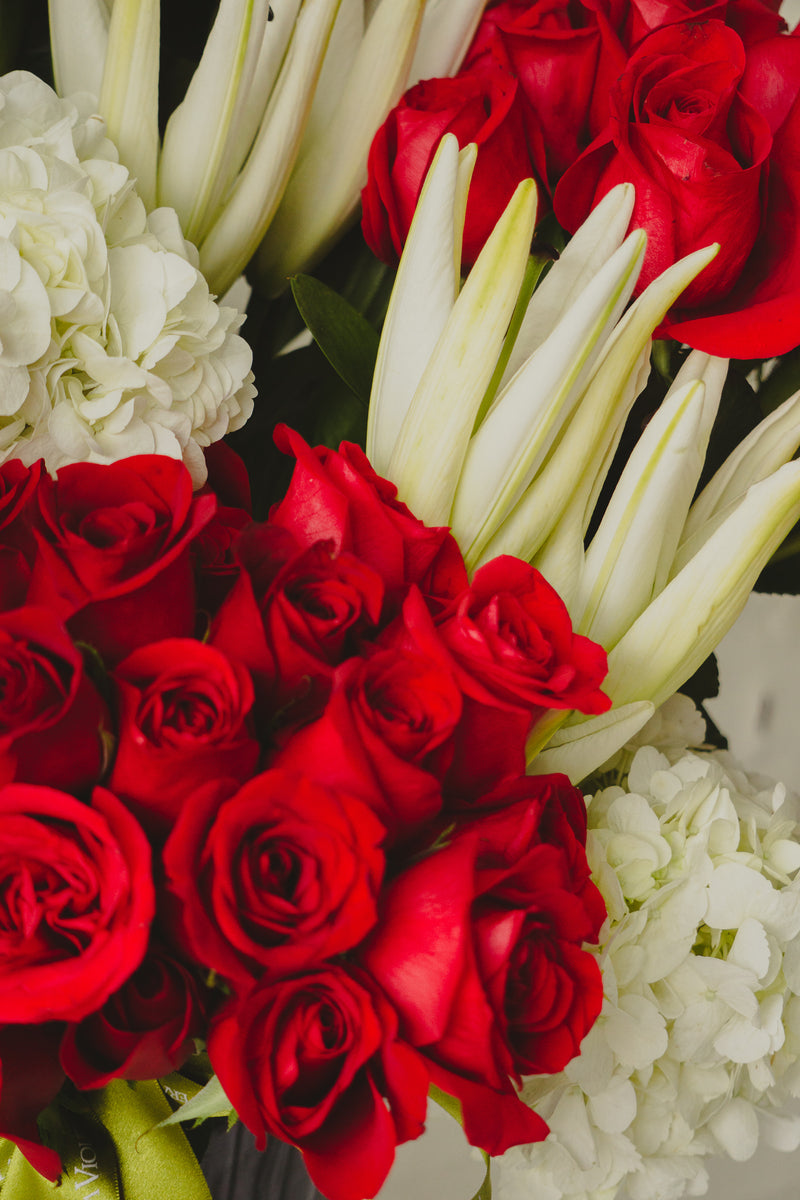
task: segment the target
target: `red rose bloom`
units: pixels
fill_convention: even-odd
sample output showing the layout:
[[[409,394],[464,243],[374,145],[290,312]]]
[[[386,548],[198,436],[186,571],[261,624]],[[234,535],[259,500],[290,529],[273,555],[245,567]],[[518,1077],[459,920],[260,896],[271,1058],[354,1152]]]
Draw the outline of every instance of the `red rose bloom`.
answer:
[[[154,908],[149,846],[141,829],[123,805],[107,790],[96,787],[90,806],[54,789],[11,783],[0,792],[0,1023],[33,1023],[54,1020],[78,1021],[101,1006],[138,966],[145,952]]]
[[[126,658],[113,673],[118,721],[119,741],[109,786],[124,800],[149,830],[166,833],[197,788],[216,777],[243,783],[255,770],[261,750],[250,728],[249,716],[255,696],[248,670],[213,647],[190,639],[170,639],[142,647]]]
[[[396,1144],[418,1137],[424,1126],[428,1075],[419,1057],[398,1038],[396,1013],[364,972],[331,964],[297,978],[259,985],[241,999],[230,1002],[210,1031],[209,1050],[211,1061],[230,1100],[262,1150],[270,1133],[300,1148],[313,1182],[331,1200],[359,1200],[376,1195],[391,1167]]]
[[[447,528],[427,527],[398,499],[395,485],[377,475],[360,447],[343,441],[337,452],[323,447],[310,448],[298,434],[282,425],[274,433],[277,446],[298,459],[286,496],[269,514],[272,523],[288,529],[303,547],[321,540],[332,540],[335,552],[349,551],[382,576],[388,596],[401,600],[409,584],[417,584],[426,596],[436,599],[449,598],[466,585],[467,575],[459,549]]]
[[[575,708],[586,713],[604,713],[612,703],[599,687],[607,672],[607,657],[601,646],[573,632],[570,617],[559,595],[533,567],[511,556],[499,556],[478,570],[471,585],[438,618],[437,631],[454,662],[457,680],[464,694],[464,714],[456,736],[456,754],[447,787],[467,798],[491,789],[501,779],[524,772],[524,742],[532,723],[544,710]]]
[[[103,766],[102,729],[110,724],[106,706],[85,673],[81,655],[58,620],[45,608],[25,607],[0,615],[0,784],[16,781],[53,786],[79,792],[98,782]]]
[[[401,1016],[400,1033],[427,1055],[434,1083],[461,1099],[465,1131],[471,1143],[495,1155],[515,1144],[538,1140],[548,1132],[542,1119],[520,1101],[509,1079],[524,1072],[560,1070],[576,1052],[602,1004],[602,981],[596,960],[580,948],[584,940],[595,940],[604,915],[602,901],[590,881],[584,853],[572,827],[578,797],[564,776],[524,777],[511,789],[508,799],[522,798],[506,809],[475,821],[458,832],[449,845],[408,868],[387,889],[378,926],[367,942],[360,958],[394,1004]],[[557,821],[547,815],[553,808],[563,810]]]
[[[800,340],[800,235],[794,216],[800,193],[800,175],[796,167],[794,112],[800,84],[800,48],[793,37],[770,38],[745,49],[740,36],[717,20],[673,25],[650,34],[639,45],[611,94],[610,124],[563,177],[555,195],[555,213],[567,228],[574,231],[590,210],[615,184],[630,180],[637,189],[632,223],[647,230],[648,244],[639,290],[679,258],[717,240],[722,245],[718,256],[685,291],[663,327],[673,336],[711,354],[763,358],[792,349]]]
[[[13,459],[0,465],[0,611],[17,607],[24,603],[30,576],[30,562],[33,556],[33,536],[31,526],[32,503],[42,472],[41,459],[30,468]]]
[[[329,700],[321,718],[293,733],[274,760],[274,766],[312,773],[321,782],[360,797],[378,814],[391,839],[410,836],[442,807],[441,779],[453,755],[453,733],[461,716],[461,695],[444,657],[389,649],[349,660],[336,670]]]
[[[165,847],[164,858],[169,888],[181,901],[180,919],[187,944],[196,959],[241,984],[263,973],[273,976],[289,973],[357,945],[377,919],[377,899],[385,866],[380,844],[385,830],[369,809],[354,798],[292,772],[275,769],[261,773],[220,806],[218,791],[211,787],[195,794],[192,805],[185,807]]]
[[[56,481],[44,476],[38,492],[41,514],[36,530],[38,553],[33,569],[28,602],[49,606],[66,622],[74,638],[90,642],[112,663],[139,646],[168,636],[187,636],[194,631],[195,610],[189,546],[193,538],[212,517],[217,503],[211,494],[193,498],[191,477],[182,463],[164,456],[149,455],[125,459],[109,465],[78,463],[61,468]]]
[[[168,1074],[179,1067],[194,1051],[193,1037],[203,1032],[203,1013],[199,985],[182,964],[157,947],[151,947],[142,963],[98,1011],[67,1027],[60,1049],[61,1064],[68,1077],[80,1088],[104,1087],[112,1078],[147,1080]]]
[[[64,1074],[58,1059],[58,1049],[63,1027],[59,1022],[33,1025],[7,1025],[0,1027],[0,1136],[16,1144],[36,1171],[51,1181],[57,1180],[63,1166],[56,1151],[42,1144],[36,1118],[53,1100],[64,1082]]]
[[[569,0],[506,0],[486,10],[466,59],[466,65],[481,63],[490,55],[503,58],[518,84],[530,152],[538,175],[551,191],[566,168],[574,161],[607,122],[609,88],[625,67],[626,55],[613,28],[609,5]],[[495,221],[502,210],[496,209]]]
[[[462,148],[472,142],[479,148],[468,197],[461,262],[472,265],[519,183],[533,174],[515,78],[500,58],[487,53],[477,65],[455,77],[423,81],[408,90],[375,135],[368,158],[368,182],[362,193],[362,231],[369,247],[382,260],[396,266],[402,252],[425,177],[442,136],[453,132]]]
[[[285,709],[283,720],[309,719],[324,703],[335,666],[358,649],[360,641],[374,633],[380,619],[384,600],[383,580],[372,568],[348,552],[336,553],[331,541],[316,542],[301,548],[292,534],[278,525],[252,525],[240,539],[238,554],[245,568],[212,627],[211,642],[246,663],[255,676],[260,698],[273,716],[276,710]]]

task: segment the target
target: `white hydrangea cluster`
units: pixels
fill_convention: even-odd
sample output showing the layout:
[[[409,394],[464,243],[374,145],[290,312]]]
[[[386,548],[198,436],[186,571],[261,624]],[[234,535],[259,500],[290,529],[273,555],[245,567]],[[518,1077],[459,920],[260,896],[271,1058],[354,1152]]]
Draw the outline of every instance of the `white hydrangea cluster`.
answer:
[[[675,697],[646,732],[661,744],[631,747],[613,779],[587,798],[590,830],[587,849],[594,880],[602,892],[609,912],[598,952],[604,979],[604,1010],[577,1057],[560,1076],[526,1081],[524,1096],[550,1124],[551,1134],[542,1144],[510,1150],[493,1169],[498,1200],[609,1200],[621,1193],[635,1200],[673,1200],[706,1192],[705,1155],[724,1153],[739,1161],[751,1157],[761,1134],[772,1147],[794,1150],[800,1143],[800,1115],[790,1102],[800,1094],[800,849],[797,800],[781,785],[743,773],[726,752],[687,749],[682,737],[703,739],[703,723],[685,697]]]
[[[86,94],[62,100],[43,81],[24,71],[0,77],[0,462],[16,457],[28,463],[43,457],[50,472],[73,461],[107,462],[138,453],[162,453],[185,461],[198,485],[206,476],[201,448],[242,425],[253,410],[251,348],[236,332],[243,319],[235,309],[218,306],[198,268],[195,248],[184,240],[175,211],[163,208],[148,214]]]

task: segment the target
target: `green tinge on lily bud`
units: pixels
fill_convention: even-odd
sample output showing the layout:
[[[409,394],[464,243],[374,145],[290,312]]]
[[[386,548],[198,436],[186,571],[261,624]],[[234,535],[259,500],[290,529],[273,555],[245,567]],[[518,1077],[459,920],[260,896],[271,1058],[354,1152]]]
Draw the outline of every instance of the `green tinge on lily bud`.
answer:
[[[528,773],[537,775],[555,772],[566,774],[573,784],[578,784],[624,746],[643,727],[653,714],[655,705],[647,701],[636,701],[613,709],[601,715],[581,720],[575,724],[564,724],[554,733],[543,749],[532,756],[528,750]]]
[[[692,354],[631,453],[586,554],[578,596],[569,609],[576,629],[610,649],[667,582],[689,508],[702,472],[711,429],[718,409],[728,363],[705,355]]]
[[[295,170],[261,248],[257,263],[263,286],[268,292],[279,293],[286,285],[287,277],[314,264],[327,250],[357,211],[360,190],[366,181],[367,154],[375,132],[403,91],[417,42],[425,0],[383,0],[370,21],[336,110],[322,135],[303,143]]]
[[[212,289],[220,295],[226,290],[250,260],[276,211],[297,155],[314,90],[340,0],[306,0],[298,18],[292,39],[253,148],[220,215],[199,247],[200,265]]]
[[[503,378],[501,388],[507,383],[553,331],[560,320],[625,239],[635,200],[634,186],[626,183],[614,187],[592,211],[567,244],[557,261],[537,288],[529,304]]]
[[[617,707],[636,699],[649,699],[657,706],[679,689],[720,641],[742,609],[757,576],[800,515],[800,462],[789,462],[768,478],[753,485],[691,560],[643,612],[609,655],[609,673],[602,686]]]
[[[471,270],[417,388],[392,454],[388,474],[398,487],[400,496],[427,525],[447,524],[475,417],[497,361],[525,272],[536,212],[536,187],[532,179],[521,182]]]
[[[461,245],[468,187],[477,154],[474,144],[459,153],[457,138],[448,134],[441,142],[425,180],[398,269],[387,313],[375,368],[368,415],[367,454],[378,473],[386,475],[399,432],[418,385],[455,304],[459,292]]]
[[[419,39],[407,83],[408,87],[423,79],[438,78],[454,74],[460,65],[471,42],[485,6],[485,0],[427,0]]]
[[[488,541],[529,484],[577,402],[606,339],[622,313],[634,289],[644,256],[646,237],[642,231],[634,231],[591,280],[549,336],[495,400],[486,417],[471,439],[457,488],[450,524],[469,566],[475,567]]]
[[[115,0],[111,14],[106,55],[99,99],[100,112],[106,122],[109,136],[119,151],[120,159],[136,179],[139,193],[148,209],[154,208],[156,203],[156,186],[159,145],[158,116],[158,94],[160,27],[160,0]]]
[[[364,0],[341,0],[315,93],[303,140],[306,145],[319,138],[323,137],[343,93],[365,33],[366,18]]]
[[[212,200],[231,139],[233,122],[251,81],[244,72],[249,53],[260,44],[267,24],[268,0],[222,0],[201,59],[181,104],[173,111],[166,128],[159,167],[158,190],[160,203],[173,207],[178,212],[185,237],[198,243],[213,211]]]
[[[564,427],[557,442],[531,484],[485,548],[481,562],[503,552],[532,560],[552,535],[558,537],[562,529],[580,528],[582,539],[612,459],[614,447],[634,401],[647,378],[650,336],[672,303],[718,252],[717,244],[690,254],[657,277],[628,310],[607,342],[584,393],[570,421]],[[565,519],[569,509],[577,513],[576,520]]]
[[[738,445],[715,474],[691,507],[682,536],[678,562],[680,566],[692,557],[720,521],[729,505],[736,502],[752,484],[766,477],[792,458],[800,445],[800,392],[797,392],[771,413]]]
[[[50,40],[55,86],[61,97],[80,91],[88,91],[99,98],[108,43],[109,11],[105,0],[49,0],[49,18]]]

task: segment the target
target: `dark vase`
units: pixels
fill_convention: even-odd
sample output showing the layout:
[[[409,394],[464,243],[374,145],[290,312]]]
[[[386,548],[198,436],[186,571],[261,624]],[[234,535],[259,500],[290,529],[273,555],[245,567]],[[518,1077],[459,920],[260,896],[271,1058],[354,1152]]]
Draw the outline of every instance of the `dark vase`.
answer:
[[[213,1200],[324,1200],[308,1176],[300,1153],[293,1147],[274,1138],[270,1139],[265,1151],[259,1152],[256,1148],[252,1134],[239,1122],[228,1131],[224,1127],[215,1129],[200,1160]]]

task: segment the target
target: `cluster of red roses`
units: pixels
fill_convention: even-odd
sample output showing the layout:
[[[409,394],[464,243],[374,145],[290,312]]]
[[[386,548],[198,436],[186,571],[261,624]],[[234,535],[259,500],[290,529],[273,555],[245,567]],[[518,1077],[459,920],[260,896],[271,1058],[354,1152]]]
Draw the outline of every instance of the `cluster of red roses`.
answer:
[[[525,776],[525,735],[544,708],[605,709],[603,649],[573,633],[564,605],[532,567],[503,557],[480,569],[471,585],[452,535],[418,522],[355,446],[314,450],[285,429],[277,435],[298,460],[288,493],[264,524],[251,520],[242,465],[222,445],[209,454],[212,486],[195,495],[183,464],[157,455],[64,467],[56,479],[12,461],[0,469],[0,1127],[50,1179],[60,1170],[56,1152],[39,1142],[35,1119],[68,1079],[81,1088],[164,1075],[182,1064],[201,1035],[226,1093],[261,1145],[269,1133],[298,1145],[319,1188],[335,1200],[361,1200],[380,1188],[398,1143],[421,1133],[430,1082],[461,1099],[469,1139],[491,1152],[542,1137],[547,1128],[517,1097],[519,1075],[562,1069],[599,1013],[603,990],[597,964],[581,943],[596,940],[605,910],[586,866],[583,798],[564,776]]]
[[[540,185],[540,214],[552,203],[558,221],[572,233],[610,188],[626,180],[637,188],[632,227],[646,229],[649,244],[638,290],[678,259],[717,240],[722,246],[717,258],[684,293],[663,328],[678,340],[719,356],[762,358],[783,353],[800,344],[800,175],[795,148],[800,137],[800,37],[787,33],[775,0],[503,0],[488,7],[458,77],[421,82],[407,92],[374,139],[369,162],[369,181],[363,193],[363,232],[373,251],[388,262],[395,261],[404,243],[424,177],[438,142],[447,131],[479,148],[467,210],[463,261],[472,263],[520,180],[534,174]]]

